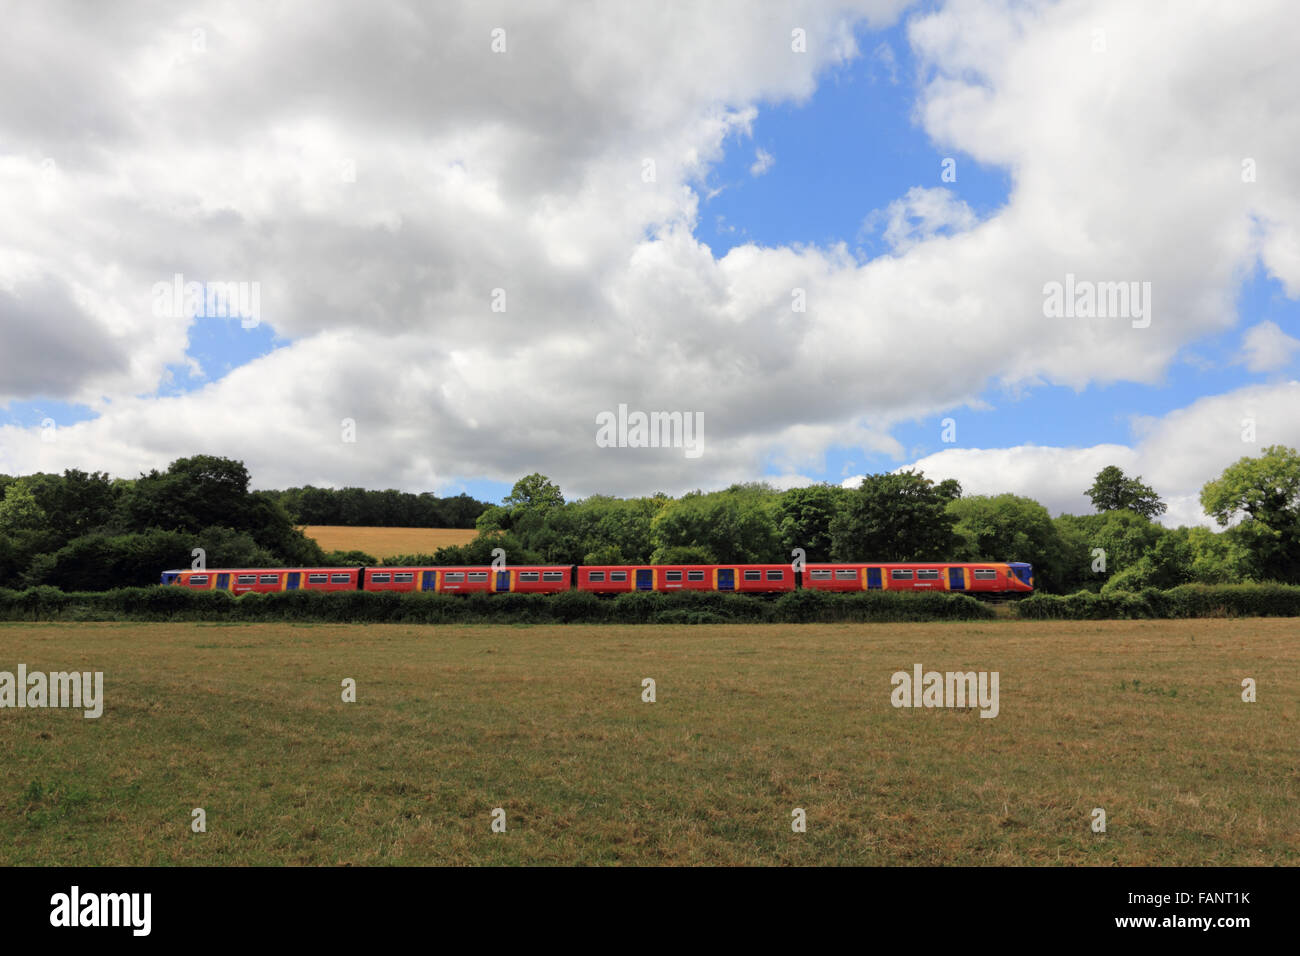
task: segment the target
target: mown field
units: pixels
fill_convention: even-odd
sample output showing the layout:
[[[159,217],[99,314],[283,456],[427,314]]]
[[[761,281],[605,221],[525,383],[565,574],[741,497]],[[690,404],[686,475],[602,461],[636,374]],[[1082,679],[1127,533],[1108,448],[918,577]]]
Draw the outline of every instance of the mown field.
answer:
[[[308,526],[301,528],[308,537],[314,539],[325,550],[360,550],[381,559],[394,555],[432,553],[441,547],[468,544],[478,533],[473,529],[446,529],[334,526]]]
[[[1300,639],[1295,619],[1173,621],[563,627],[249,624],[0,623],[0,670],[104,670],[106,705],[100,720],[57,710],[0,710],[0,864],[1146,864],[1300,864],[1298,734]],[[920,662],[926,669],[999,671],[1000,715],[982,720],[976,710],[898,710],[890,706],[891,674]],[[1258,703],[1241,702],[1242,677],[1258,681]],[[1093,807],[1106,809],[1107,833],[1089,831]],[[807,811],[807,833],[791,832],[791,810]],[[189,829],[195,807],[207,810],[207,833]],[[357,703],[341,701],[343,678],[357,680]],[[657,702],[642,702],[642,679],[656,680]],[[491,812],[505,810],[507,832],[491,832]]]

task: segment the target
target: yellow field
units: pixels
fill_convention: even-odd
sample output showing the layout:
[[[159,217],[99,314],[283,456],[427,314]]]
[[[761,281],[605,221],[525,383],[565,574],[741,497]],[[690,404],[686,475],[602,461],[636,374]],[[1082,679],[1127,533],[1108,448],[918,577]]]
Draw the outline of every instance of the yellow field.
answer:
[[[380,559],[393,555],[424,553],[431,554],[440,547],[468,544],[478,533],[473,529],[449,529],[331,526],[304,526],[302,530],[325,550],[361,550]]]

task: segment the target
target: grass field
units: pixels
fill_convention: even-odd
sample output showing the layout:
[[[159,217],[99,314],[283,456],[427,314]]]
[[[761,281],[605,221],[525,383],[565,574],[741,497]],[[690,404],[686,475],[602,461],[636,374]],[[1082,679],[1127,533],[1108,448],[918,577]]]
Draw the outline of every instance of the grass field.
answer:
[[[315,540],[324,550],[360,550],[381,559],[393,555],[432,553],[440,547],[469,544],[478,533],[473,529],[443,529],[335,526],[309,526],[302,529],[307,536]]]
[[[1298,737],[1300,646],[1294,619],[656,627],[419,627],[395,625],[1,624],[2,670],[103,670],[106,704],[98,721],[69,710],[0,710],[0,864],[1300,864]],[[918,663],[935,670],[998,670],[1001,713],[985,720],[974,710],[892,708],[890,674]],[[1258,703],[1241,702],[1241,678],[1257,680]],[[207,811],[207,833],[190,832],[191,809]],[[1094,807],[1107,811],[1107,833],[1089,830]],[[342,679],[357,680],[357,703],[341,701]],[[792,833],[791,812],[806,810],[807,833]],[[491,812],[505,809],[506,833],[491,833]],[[641,701],[645,677],[656,680],[657,702]]]

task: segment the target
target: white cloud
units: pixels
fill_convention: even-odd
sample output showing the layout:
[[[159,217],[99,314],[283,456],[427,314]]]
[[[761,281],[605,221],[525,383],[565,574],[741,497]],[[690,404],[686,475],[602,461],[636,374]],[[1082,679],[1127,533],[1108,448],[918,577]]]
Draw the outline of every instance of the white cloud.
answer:
[[[945,231],[958,232],[968,230],[975,224],[976,218],[969,206],[953,194],[951,190],[940,187],[911,187],[904,197],[891,203],[882,214],[877,213],[868,218],[869,223],[883,219],[885,226],[882,236],[895,252],[902,252]]]
[[[1252,327],[1244,334],[1242,342],[1243,354],[1241,360],[1251,372],[1266,372],[1275,371],[1289,365],[1294,354],[1300,347],[1300,340],[1287,335],[1273,321],[1264,321]]]
[[[830,444],[901,453],[889,430],[901,421],[974,402],[988,387],[1159,381],[1186,343],[1234,327],[1237,284],[1254,264],[1300,295],[1300,115],[1291,104],[1300,69],[1286,4],[1208,5],[1197,12],[1105,1],[1058,6],[957,0],[912,21],[908,33],[921,67],[916,119],[945,155],[966,155],[1011,171],[1009,202],[981,222],[948,191],[922,184],[901,199],[893,254],[862,264],[845,247],[737,247],[719,258],[693,236],[705,175],[764,108],[808,99],[825,73],[857,55],[854,28],[892,23],[901,2],[684,5],[669,18],[653,5],[488,4],[423,6],[386,0],[357,21],[342,2],[235,8],[213,2],[166,15],[43,5],[13,11],[0,60],[0,294],[6,333],[22,321],[21,348],[0,363],[0,401],[55,394],[101,413],[42,444],[35,429],[0,428],[0,470],[79,466],[129,474],[199,450],[244,458],[261,486],[314,483],[429,488],[468,477],[510,480],[541,469],[571,493],[673,491],[754,478],[768,462],[791,475],[816,468]],[[150,288],[178,271],[191,278],[260,281],[264,323],[292,343],[186,396],[149,399],[170,366],[185,364],[191,322],[152,315]],[[1043,319],[1042,287],[1070,272],[1084,279],[1152,281],[1155,305],[1152,325]],[[668,450],[597,448],[594,416],[623,402],[634,408],[705,412],[706,455],[694,461]],[[792,25],[808,30],[808,54],[790,52]],[[490,29],[505,25],[509,52],[491,53]],[[1108,53],[1093,54],[1091,29],[1106,24]],[[343,417],[357,419],[357,444],[338,440]],[[1256,159],[1257,181],[1241,182],[1244,156]],[[507,312],[490,311],[496,288],[507,291]],[[205,30],[204,50],[192,49],[195,23]],[[791,310],[794,289],[806,296],[806,312]]]
[[[1203,399],[1160,418],[1144,418],[1135,423],[1136,441],[1131,445],[1106,444],[1080,448],[1025,445],[998,449],[946,449],[896,469],[917,468],[935,482],[954,477],[961,482],[964,494],[992,495],[1008,492],[1036,499],[1053,513],[1089,514],[1094,510],[1085,492],[1101,469],[1111,464],[1152,486],[1169,507],[1161,522],[1167,526],[1214,524],[1199,506],[1199,492],[1205,483],[1218,477],[1226,467],[1244,457],[1257,457],[1267,445],[1280,444],[1300,449],[1300,381],[1270,386],[1254,386]],[[858,487],[862,474],[842,481],[844,487]]]
[[[772,167],[775,161],[774,157],[768,152],[762,148],[758,148],[756,152],[756,158],[754,163],[750,167],[750,174],[755,177],[761,176]]]

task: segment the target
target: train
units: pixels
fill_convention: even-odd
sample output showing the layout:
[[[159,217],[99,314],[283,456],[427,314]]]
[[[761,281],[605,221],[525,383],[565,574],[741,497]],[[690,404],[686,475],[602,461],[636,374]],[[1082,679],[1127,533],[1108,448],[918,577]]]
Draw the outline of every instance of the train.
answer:
[[[791,564],[593,565],[559,565],[435,567],[356,567],[170,570],[162,572],[161,585],[243,594],[301,590],[427,592],[458,595],[508,593],[551,594],[577,589],[606,597],[634,591],[656,592],[689,591],[729,592],[771,596],[802,589],[841,592],[882,590],[899,591],[948,591],[983,596],[1021,596],[1034,592],[1033,566],[1023,562],[872,562],[864,563],[807,563],[797,572]]]

